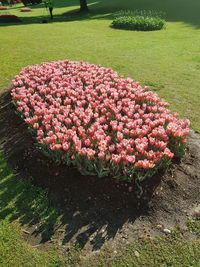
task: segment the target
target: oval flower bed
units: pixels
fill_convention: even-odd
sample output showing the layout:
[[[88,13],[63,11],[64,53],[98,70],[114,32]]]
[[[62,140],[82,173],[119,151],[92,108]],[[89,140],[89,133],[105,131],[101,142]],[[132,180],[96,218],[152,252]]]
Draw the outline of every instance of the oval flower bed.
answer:
[[[149,91],[148,87],[142,87],[131,78],[123,78],[111,69],[82,62],[76,62],[66,60],[25,67],[13,81],[12,97],[18,111],[34,133],[41,151],[57,162],[76,166],[82,174],[88,175],[109,176],[129,181],[136,179],[141,180],[154,174],[157,170],[166,166],[174,156],[179,156],[183,154],[189,131],[189,120],[180,120],[177,113],[171,113],[166,102],[160,99],[156,93]]]

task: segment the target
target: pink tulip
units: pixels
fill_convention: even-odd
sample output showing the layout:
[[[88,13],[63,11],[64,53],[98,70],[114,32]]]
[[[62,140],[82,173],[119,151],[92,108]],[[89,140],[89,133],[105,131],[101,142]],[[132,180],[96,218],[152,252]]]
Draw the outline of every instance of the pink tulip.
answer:
[[[76,160],[76,155],[78,154],[92,161],[100,159],[108,164],[116,164],[122,172],[125,165],[132,164],[137,167],[146,169],[153,168],[158,160],[164,157],[172,158],[174,155],[170,150],[171,140],[173,140],[173,144],[182,145],[186,143],[189,132],[189,120],[180,120],[178,113],[171,113],[166,102],[159,98],[156,93],[149,91],[148,87],[141,87],[139,83],[131,79],[120,76],[111,69],[104,68],[99,65],[63,60],[25,67],[13,81],[12,98],[16,103],[18,112],[22,114],[26,123],[30,125],[35,129],[37,141],[45,145],[52,150],[62,150],[69,154],[72,160]]]

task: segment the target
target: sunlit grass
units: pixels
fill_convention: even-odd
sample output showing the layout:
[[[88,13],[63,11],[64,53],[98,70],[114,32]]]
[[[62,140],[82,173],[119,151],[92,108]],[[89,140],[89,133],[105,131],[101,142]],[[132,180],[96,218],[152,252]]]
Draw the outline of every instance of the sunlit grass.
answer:
[[[109,249],[104,251],[96,263],[88,264],[88,267],[96,266],[99,267],[107,266],[114,267],[125,267],[129,266],[138,267],[142,266],[149,267],[165,267],[169,266],[176,267],[195,267],[199,266],[200,258],[199,251],[200,247],[200,243],[198,240],[188,241],[184,241],[184,238],[181,238],[180,233],[172,233],[171,235],[160,238],[153,240],[136,242],[131,244],[124,247],[119,251],[113,255]]]

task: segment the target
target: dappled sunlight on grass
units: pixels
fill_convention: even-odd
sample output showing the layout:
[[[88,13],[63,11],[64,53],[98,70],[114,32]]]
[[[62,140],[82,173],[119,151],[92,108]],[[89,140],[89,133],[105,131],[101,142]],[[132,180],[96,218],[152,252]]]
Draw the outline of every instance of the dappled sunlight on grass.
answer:
[[[0,155],[0,220],[6,219],[10,222],[17,220],[23,225],[30,226],[35,224],[40,223],[40,226],[36,232],[35,230],[35,235],[42,234],[43,239],[47,239],[50,237],[55,226],[58,222],[58,214],[55,208],[50,208],[46,194],[42,189],[34,187],[28,180],[18,180],[17,177],[12,174],[11,170],[8,166],[3,158],[2,152]]]
[[[0,221],[0,266],[13,266],[17,267],[26,266],[61,266],[61,261],[58,256],[56,252],[52,250],[47,252],[41,251],[36,250],[35,248],[23,241],[22,237],[22,233],[18,223],[14,222],[15,223],[10,223],[8,220]]]

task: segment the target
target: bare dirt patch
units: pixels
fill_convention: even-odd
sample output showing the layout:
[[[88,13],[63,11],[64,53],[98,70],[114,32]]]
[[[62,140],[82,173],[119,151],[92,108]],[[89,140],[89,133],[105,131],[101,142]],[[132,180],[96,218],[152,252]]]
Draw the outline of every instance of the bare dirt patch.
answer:
[[[147,239],[156,235],[163,234],[166,227],[169,230],[178,225],[184,229],[187,218],[192,216],[192,211],[199,205],[200,195],[200,135],[191,131],[189,141],[187,155],[179,161],[174,161],[170,168],[164,173],[160,173],[143,183],[144,193],[141,199],[138,199],[135,193],[136,188],[134,184],[120,182],[107,178],[100,179],[95,177],[81,176],[75,168],[69,168],[65,166],[57,166],[38,151],[34,145],[34,140],[28,132],[26,126],[23,122],[15,113],[15,109],[11,102],[9,90],[0,97],[0,149],[4,151],[6,157],[13,169],[20,179],[26,179],[31,177],[33,183],[46,189],[48,193],[49,200],[58,207],[61,218],[61,225],[54,230],[57,241],[63,247],[67,247],[78,243],[87,251],[89,256],[92,252],[98,251],[106,245],[115,248],[120,245],[129,243],[139,238]],[[48,241],[44,239],[41,232],[34,231],[39,222],[36,225],[30,223],[30,234],[25,239],[34,245],[40,247]]]

